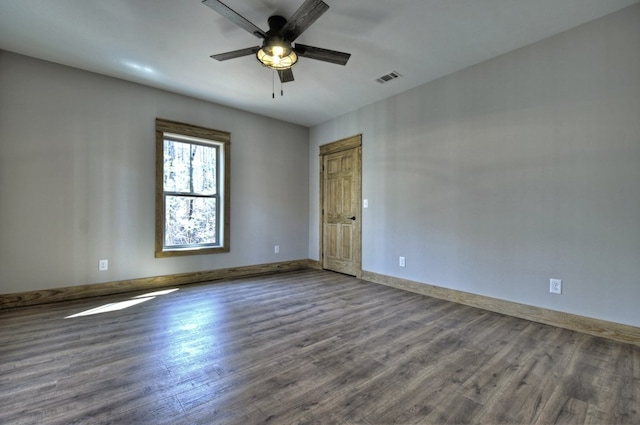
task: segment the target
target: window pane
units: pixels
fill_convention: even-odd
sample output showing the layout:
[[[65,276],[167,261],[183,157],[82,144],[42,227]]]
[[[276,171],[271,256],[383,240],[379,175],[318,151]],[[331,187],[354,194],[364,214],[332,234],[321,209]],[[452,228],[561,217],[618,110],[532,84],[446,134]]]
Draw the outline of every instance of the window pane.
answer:
[[[217,147],[194,144],[164,139],[164,191],[171,192],[179,192],[212,195],[217,193],[216,186]]]
[[[164,191],[175,192],[190,192],[190,144],[186,143],[182,143],[164,139]]]
[[[218,244],[218,236],[216,230],[216,222],[217,218],[216,214],[217,202],[217,198],[200,198],[185,196],[166,196],[165,211],[165,246],[180,246],[196,244]]]
[[[209,195],[216,194],[216,164],[217,148],[208,146],[196,145],[191,145],[192,170],[193,193]]]

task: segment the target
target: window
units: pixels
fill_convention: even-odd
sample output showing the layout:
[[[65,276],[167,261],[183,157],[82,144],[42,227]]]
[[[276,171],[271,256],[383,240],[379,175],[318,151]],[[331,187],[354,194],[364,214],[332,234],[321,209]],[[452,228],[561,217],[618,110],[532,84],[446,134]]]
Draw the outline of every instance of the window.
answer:
[[[162,257],[229,252],[229,187],[230,133],[161,119],[156,119],[156,227],[155,256]]]

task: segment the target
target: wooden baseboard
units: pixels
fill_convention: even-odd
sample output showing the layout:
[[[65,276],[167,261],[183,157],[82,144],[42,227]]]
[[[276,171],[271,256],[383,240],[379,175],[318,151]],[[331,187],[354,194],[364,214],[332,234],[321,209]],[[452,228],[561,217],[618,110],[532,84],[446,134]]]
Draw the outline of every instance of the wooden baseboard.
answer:
[[[640,328],[636,327],[547,309],[488,297],[417,282],[379,274],[371,272],[363,271],[362,279],[368,281],[409,291],[428,296],[454,302],[532,321],[546,324],[635,345],[640,345]]]
[[[310,268],[318,270],[322,270],[323,269],[322,264],[321,262],[317,260],[313,260],[309,259],[308,262],[309,269]]]
[[[143,290],[152,289],[226,279],[245,277],[279,272],[292,271],[310,268],[309,260],[301,260],[246,266],[198,272],[175,274],[171,275],[150,277],[103,283],[74,286],[17,293],[0,294],[0,309],[48,303],[64,301]]]

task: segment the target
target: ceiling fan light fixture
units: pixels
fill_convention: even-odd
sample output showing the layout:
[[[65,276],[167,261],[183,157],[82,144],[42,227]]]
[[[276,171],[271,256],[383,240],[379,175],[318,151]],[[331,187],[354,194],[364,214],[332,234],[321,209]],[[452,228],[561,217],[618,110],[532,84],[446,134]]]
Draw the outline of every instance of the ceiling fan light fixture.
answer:
[[[290,43],[280,39],[269,39],[256,54],[256,58],[263,66],[277,70],[283,70],[288,69],[295,65],[298,60],[298,56],[291,47]]]

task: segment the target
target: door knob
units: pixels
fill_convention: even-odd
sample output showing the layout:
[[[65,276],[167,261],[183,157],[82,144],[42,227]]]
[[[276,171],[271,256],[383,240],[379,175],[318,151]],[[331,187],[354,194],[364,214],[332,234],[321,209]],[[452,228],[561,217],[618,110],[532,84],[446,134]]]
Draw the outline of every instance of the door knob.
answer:
[[[353,221],[357,220],[356,219],[356,218],[357,217],[353,216],[349,218]]]

